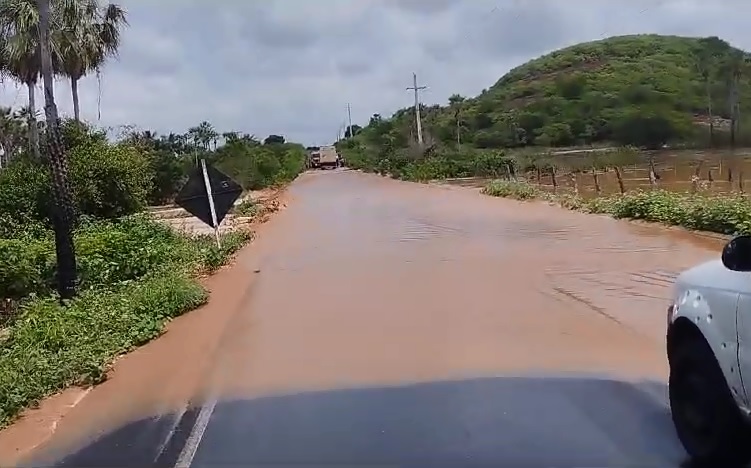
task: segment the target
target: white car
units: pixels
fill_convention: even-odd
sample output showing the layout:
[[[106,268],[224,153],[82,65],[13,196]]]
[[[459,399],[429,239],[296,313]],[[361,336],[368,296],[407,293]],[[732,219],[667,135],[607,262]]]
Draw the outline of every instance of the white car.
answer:
[[[721,259],[710,261],[692,268],[679,275],[676,281],[673,303],[668,307],[667,326],[667,353],[670,366],[669,393],[672,417],[679,439],[691,457],[698,463],[716,467],[740,466],[751,460],[751,311],[751,236],[738,236],[729,242],[723,250]]]

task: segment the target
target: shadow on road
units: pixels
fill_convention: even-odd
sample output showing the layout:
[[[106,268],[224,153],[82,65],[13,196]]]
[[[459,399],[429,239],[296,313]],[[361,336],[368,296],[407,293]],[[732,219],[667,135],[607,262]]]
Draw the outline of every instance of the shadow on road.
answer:
[[[650,382],[635,383],[595,378],[505,377],[438,382],[395,387],[321,391],[263,398],[217,402],[191,466],[350,466],[366,464],[370,466],[494,466],[537,467],[680,466],[686,457],[675,436],[666,402],[664,385]],[[58,461],[56,466],[174,466],[200,411],[188,411],[166,447],[160,447],[173,425],[174,417],[137,421],[106,435]]]

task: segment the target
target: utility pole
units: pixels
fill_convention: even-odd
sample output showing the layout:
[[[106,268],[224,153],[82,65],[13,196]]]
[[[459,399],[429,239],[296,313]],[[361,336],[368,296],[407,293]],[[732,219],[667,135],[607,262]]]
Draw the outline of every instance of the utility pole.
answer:
[[[342,123],[338,129],[337,131],[337,135],[336,142],[338,143],[342,138],[342,134],[346,125],[345,123]]]
[[[349,128],[349,137],[354,137],[352,125],[351,108],[350,104],[348,102],[347,107],[348,116]],[[346,137],[346,132],[345,135]]]
[[[414,94],[415,104],[414,103],[417,134],[418,143],[421,145],[423,144],[423,138],[420,113],[419,91],[428,88],[425,86],[418,86],[416,73],[413,72],[413,86],[405,88],[408,90],[413,90]]]

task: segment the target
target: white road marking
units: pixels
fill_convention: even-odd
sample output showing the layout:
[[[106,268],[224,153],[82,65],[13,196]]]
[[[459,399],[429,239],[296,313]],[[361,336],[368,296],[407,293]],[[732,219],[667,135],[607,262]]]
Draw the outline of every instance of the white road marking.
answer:
[[[166,449],[167,445],[173,437],[178,426],[187,409],[187,406],[183,406],[175,417],[171,427],[166,436],[160,445],[153,460],[156,463]]]
[[[191,465],[211,417],[217,402],[217,398],[212,398],[203,405],[200,411],[196,421],[182,450],[175,465],[175,468],[189,468]]]

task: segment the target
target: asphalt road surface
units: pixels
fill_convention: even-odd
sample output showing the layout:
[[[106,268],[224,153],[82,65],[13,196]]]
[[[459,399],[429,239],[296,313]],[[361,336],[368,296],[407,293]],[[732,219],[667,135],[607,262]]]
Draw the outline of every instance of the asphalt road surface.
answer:
[[[185,413],[143,419],[85,441],[56,460],[58,466],[494,466],[533,467],[680,466],[686,459],[672,426],[666,401],[665,310],[673,277],[683,268],[716,255],[716,244],[656,228],[570,212],[550,206],[494,199],[469,190],[405,183],[350,171],[337,170],[305,175],[291,186],[289,207],[272,220],[251,249],[253,254],[233,267],[257,273],[257,282],[227,328],[203,393]]]

